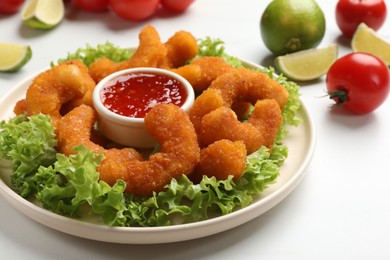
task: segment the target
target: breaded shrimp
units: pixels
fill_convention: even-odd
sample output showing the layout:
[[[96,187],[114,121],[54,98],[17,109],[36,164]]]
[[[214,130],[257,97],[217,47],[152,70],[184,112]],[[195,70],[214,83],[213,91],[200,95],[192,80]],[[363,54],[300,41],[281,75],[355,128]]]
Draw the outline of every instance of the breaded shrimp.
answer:
[[[190,175],[190,179],[196,183],[199,183],[202,179],[204,174],[209,177],[215,176],[219,180],[223,180],[227,179],[229,175],[232,175],[234,180],[237,180],[242,175],[245,168],[247,151],[243,142],[239,141],[234,142],[226,139],[224,139],[213,143],[206,148],[202,149],[201,154],[200,161],[195,170],[193,174]]]
[[[192,86],[196,86],[201,79],[202,77],[202,71],[200,66],[193,64],[188,64],[177,68],[173,68],[169,69],[171,71],[178,74],[187,80],[191,85]]]
[[[229,107],[221,107],[209,113],[202,118],[200,130],[198,137],[202,146],[207,146],[218,140],[227,139],[234,141],[243,141],[246,147],[248,154],[250,154],[256,151],[262,146],[266,146],[271,148],[276,136],[282,122],[282,117],[280,108],[276,101],[271,99],[266,100],[258,100],[248,121],[243,123],[238,120],[236,115]]]
[[[219,140],[224,139],[228,139],[232,141],[243,141],[246,147],[248,154],[252,153],[258,149],[265,143],[264,137],[258,129],[254,125],[247,123],[243,123],[238,120],[236,114],[228,107],[221,107],[215,110],[214,110],[203,117],[201,123],[200,131],[198,135],[199,141],[202,147],[206,147],[211,144]]]
[[[167,55],[167,50],[166,46],[162,43],[159,35],[155,28],[150,25],[146,25],[141,31],[139,35],[139,45],[134,53],[128,61],[124,61],[117,64],[117,70],[121,70],[129,68],[138,67],[159,67],[163,63],[165,58]]]
[[[189,116],[192,123],[197,133],[199,134],[201,125],[202,118],[207,114],[211,112],[216,109],[224,106],[224,102],[221,94],[219,90],[215,89],[206,89],[201,95],[196,98],[193,105],[190,109],[189,112]]]
[[[283,117],[280,110],[279,105],[274,99],[266,99],[257,101],[253,110],[250,117],[247,122],[248,123],[256,127],[261,133],[264,139],[264,143],[262,145],[267,146],[265,147],[271,148],[274,142],[281,125],[283,121]]]
[[[192,84],[195,92],[200,93],[209,87],[214,80],[218,77],[234,68],[231,65],[225,62],[222,58],[218,57],[211,57],[205,56],[200,58],[194,59],[191,64],[199,66],[202,74],[198,81]]]
[[[172,104],[159,104],[152,109],[145,117],[145,127],[149,133],[153,136],[160,142],[161,148],[160,152],[151,155],[149,159],[145,161],[132,160],[124,161],[118,158],[114,157],[110,160],[104,160],[98,169],[101,175],[101,179],[112,185],[119,178],[123,179],[126,183],[126,191],[141,196],[149,196],[154,192],[159,192],[174,178],[183,174],[187,175],[193,172],[200,159],[200,149],[198,145],[195,131],[186,113],[178,107]]]
[[[174,178],[183,174],[187,175],[192,173],[199,161],[200,155],[200,149],[198,145],[195,131],[186,113],[178,107],[172,104],[161,104],[154,107],[145,117],[145,127],[150,134],[160,141],[161,149],[158,153],[151,155],[149,159],[144,162],[141,155],[135,150],[131,148],[118,149],[114,148],[107,150],[91,141],[91,131],[96,121],[96,113],[92,108],[84,105],[75,108],[61,119],[58,125],[58,151],[67,155],[74,153],[73,147],[82,144],[98,153],[103,153],[105,157],[98,169],[101,179],[112,185],[119,179],[126,181],[126,191],[139,196],[150,196],[154,192],[160,191]]]
[[[18,115],[22,114],[26,112],[27,108],[26,100],[24,99],[20,99],[15,105],[14,110],[13,108],[13,112],[17,115]]]
[[[89,72],[93,79],[98,82],[108,75],[120,70],[137,67],[158,67],[165,62],[165,58],[167,55],[167,49],[161,41],[158,33],[154,27],[147,25],[141,31],[139,35],[139,45],[129,60],[124,61],[117,63],[115,63],[105,57],[94,62],[90,65]]]
[[[105,149],[101,146],[94,143],[91,139],[92,134],[91,132],[97,119],[97,115],[95,111],[92,107],[85,105],[80,105],[61,118],[58,122],[57,127],[57,138],[58,142],[57,149],[60,153],[67,155],[73,154],[76,152],[72,148],[81,144],[87,147],[92,150],[96,153],[103,153]]]
[[[129,60],[116,63],[106,58],[102,58],[96,61],[91,64],[89,70],[92,77],[96,82],[98,82],[105,77],[114,72],[125,69],[137,67],[154,67],[166,69],[172,69],[186,65],[188,61],[196,56],[198,52],[198,46],[195,37],[187,31],[178,31],[171,37],[170,37],[166,43],[162,43],[159,34],[153,26],[147,24],[141,31],[139,35],[139,45]],[[190,75],[188,72],[186,75]]]
[[[276,81],[270,78],[267,74],[245,68],[235,68],[220,76],[210,84],[210,88],[219,89],[227,106],[231,106],[234,102],[241,101],[247,101],[254,105],[258,100],[265,99],[275,99],[278,103],[281,109],[284,107],[288,100],[288,91]]]
[[[186,31],[178,31],[171,37],[164,44],[167,49],[166,61],[165,62],[166,64],[159,67],[168,68],[177,68],[186,65],[189,60],[195,57],[198,53],[198,45],[195,37],[190,33]]]
[[[93,98],[85,95],[93,94],[91,92],[95,86],[95,83],[88,73],[88,70],[82,62],[77,60],[72,60],[55,66],[37,76],[28,88],[25,99],[25,108],[28,115],[33,115],[41,113],[46,114],[51,116],[53,121],[54,126],[56,126],[56,122],[61,118],[61,112],[60,112],[62,105],[72,101],[81,100],[85,97],[88,99]]]

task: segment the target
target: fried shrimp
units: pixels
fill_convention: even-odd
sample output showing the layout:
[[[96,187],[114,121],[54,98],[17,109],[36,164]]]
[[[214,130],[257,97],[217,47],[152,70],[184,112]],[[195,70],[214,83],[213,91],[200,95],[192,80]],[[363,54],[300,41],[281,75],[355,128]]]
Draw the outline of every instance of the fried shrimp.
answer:
[[[16,112],[21,112],[21,106],[23,106],[27,115],[35,115],[41,113],[50,115],[55,126],[57,122],[61,117],[61,108],[64,104],[74,102],[82,103],[85,99],[87,103],[91,104],[92,94],[95,83],[89,75],[86,66],[80,61],[76,60],[72,60],[60,64],[40,74],[36,77],[28,88],[24,102],[20,101],[17,105],[14,110],[20,110]]]
[[[256,127],[263,136],[264,142],[262,145],[271,148],[274,142],[281,125],[283,121],[283,117],[280,110],[279,105],[274,99],[266,99],[257,101],[253,110],[250,117],[247,122],[248,123]]]
[[[96,61],[91,64],[89,70],[92,77],[96,82],[98,82],[105,77],[114,72],[125,69],[137,67],[154,67],[168,69],[176,68],[185,65],[187,61],[196,56],[198,52],[198,46],[195,37],[187,31],[178,31],[171,37],[170,37],[166,43],[162,43],[159,34],[153,26],[147,25],[141,31],[139,35],[139,45],[129,60],[116,63],[106,58],[102,58]]]
[[[232,175],[234,180],[237,180],[242,175],[246,165],[246,158],[247,152],[244,143],[241,141],[237,141],[235,142],[225,139],[218,141],[213,143],[206,148],[201,150],[201,154],[200,161],[192,175],[190,175],[191,180],[195,182],[195,183],[199,183],[203,177],[203,175],[210,177],[215,176],[219,180],[223,180],[227,179],[229,175]]]
[[[195,92],[199,94],[206,90],[215,79],[221,75],[229,71],[234,68],[229,64],[225,62],[222,58],[218,57],[206,56],[194,59],[191,63],[178,68],[171,70],[177,73],[187,79],[192,86]]]
[[[138,47],[128,61],[124,61],[117,64],[117,70],[121,70],[129,68],[138,67],[158,67],[163,64],[164,60],[167,55],[167,49],[165,45],[161,42],[159,34],[153,26],[147,25],[141,31],[139,35],[139,45]]]
[[[265,143],[264,139],[261,133],[254,125],[247,123],[243,123],[238,120],[236,114],[228,107],[221,107],[215,110],[214,110],[203,117],[201,123],[199,135],[199,141],[202,147],[206,147],[211,144],[219,140],[224,139],[228,139],[234,141],[243,141],[249,154],[257,150],[261,145]]]
[[[164,44],[167,49],[166,62],[165,66],[168,68],[177,68],[185,65],[187,62],[198,54],[198,45],[195,37],[191,33],[184,31],[178,31],[171,37]]]
[[[193,124],[196,131],[199,134],[200,131],[202,118],[207,114],[211,112],[216,109],[224,106],[224,103],[223,98],[219,90],[215,89],[207,89],[200,95],[196,98],[193,105],[189,111],[189,115],[190,119]]]
[[[95,143],[91,140],[92,132],[95,123],[97,119],[97,115],[95,110],[93,108],[86,105],[80,105],[61,118],[58,122],[57,129],[57,137],[58,143],[57,150],[61,153],[68,155],[76,153],[73,148],[81,144],[87,147],[92,150],[96,153],[102,153],[105,149],[101,146]]]
[[[110,160],[104,160],[98,169],[101,175],[101,179],[112,185],[119,178],[123,179],[126,183],[126,191],[141,196],[147,196],[155,192],[161,191],[172,179],[183,174],[188,175],[193,172],[200,159],[200,149],[198,145],[195,131],[186,113],[177,106],[170,104],[159,104],[152,109],[145,117],[145,126],[149,133],[157,139],[160,143],[161,149],[158,153],[152,154],[148,160],[144,161],[132,160],[117,162],[115,157]]]
[[[200,58],[194,59],[191,64],[199,66],[202,73],[200,77],[197,82],[193,82],[193,87],[196,93],[200,93],[208,88],[214,80],[223,74],[233,69],[233,67],[220,57],[213,57],[205,56]]]
[[[198,140],[201,147],[207,147],[217,141],[223,139],[227,139],[233,141],[241,141],[245,144],[248,155],[254,152],[262,146],[266,146],[271,148],[282,121],[281,109],[286,103],[288,98],[288,94],[287,90],[266,75],[262,73],[243,68],[237,69],[234,68],[219,76],[211,83],[210,87],[197,97],[192,108],[190,109],[189,115],[198,135]],[[239,116],[248,113],[248,102],[254,105],[254,109],[247,122],[241,122],[233,109],[240,111]]]
[[[258,100],[265,99],[275,99],[278,103],[281,109],[284,107],[288,100],[288,91],[276,81],[270,78],[267,74],[245,68],[235,68],[220,76],[211,83],[210,88],[219,89],[222,95],[226,106],[231,106],[234,102],[243,101],[249,102],[254,105]]]
[[[58,125],[58,150],[66,155],[74,153],[73,147],[82,144],[98,153],[103,153],[105,157],[98,169],[100,175],[100,179],[112,185],[119,179],[125,180],[126,186],[126,191],[139,196],[148,196],[155,192],[161,191],[172,179],[183,174],[186,175],[192,173],[199,161],[200,155],[200,149],[198,145],[195,131],[186,113],[177,106],[170,104],[161,104],[154,107],[145,117],[145,127],[149,133],[157,139],[161,145],[161,151],[151,155],[148,160],[143,160],[142,156],[135,150],[131,148],[115,149],[117,148],[105,149],[91,141],[91,131],[96,121],[96,112],[90,107],[83,105],[74,109],[62,118]]]
[[[93,79],[98,82],[110,74],[117,71],[129,68],[140,67],[158,67],[162,64],[164,64],[167,53],[167,49],[161,41],[158,33],[154,27],[147,25],[141,31],[139,35],[139,45],[130,59],[122,62],[116,63],[106,58],[99,59],[91,64],[89,68],[89,72]]]
[[[199,140],[202,146],[206,147],[216,141],[223,139],[228,139],[234,141],[243,141],[249,154],[253,153],[262,146],[266,146],[271,148],[282,121],[282,116],[279,106],[275,100],[270,99],[266,100],[259,100],[256,104],[249,120],[243,123],[238,120],[236,115],[229,107],[221,107],[209,113],[202,118],[199,135]]]

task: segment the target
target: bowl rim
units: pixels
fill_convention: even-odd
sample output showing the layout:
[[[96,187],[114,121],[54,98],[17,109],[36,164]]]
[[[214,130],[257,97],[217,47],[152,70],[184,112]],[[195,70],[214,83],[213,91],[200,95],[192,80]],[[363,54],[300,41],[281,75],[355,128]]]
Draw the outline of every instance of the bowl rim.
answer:
[[[192,85],[182,76],[172,71],[166,69],[149,67],[136,67],[118,71],[111,74],[107,76],[97,83],[94,89],[93,94],[93,104],[98,114],[103,118],[117,124],[134,126],[143,127],[144,122],[144,118],[139,118],[131,117],[120,115],[112,111],[105,107],[101,101],[100,95],[101,91],[109,81],[121,76],[134,73],[153,73],[166,75],[176,79],[182,83],[187,93],[187,97],[184,103],[179,107],[187,112],[192,105],[195,99],[195,94]]]

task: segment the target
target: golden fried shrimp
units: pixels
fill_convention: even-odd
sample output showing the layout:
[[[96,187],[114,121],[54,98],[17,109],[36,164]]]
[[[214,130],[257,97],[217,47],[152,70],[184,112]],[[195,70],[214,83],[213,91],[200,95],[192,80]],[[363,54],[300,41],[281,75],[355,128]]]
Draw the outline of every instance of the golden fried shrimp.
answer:
[[[183,66],[191,59],[195,57],[198,53],[198,45],[195,37],[191,33],[184,31],[178,31],[163,44],[167,47],[166,63],[164,66],[167,68],[177,68]]]
[[[197,133],[199,134],[201,125],[202,118],[207,114],[211,112],[216,109],[224,106],[224,102],[221,94],[219,90],[215,89],[207,89],[200,95],[196,98],[193,105],[190,109],[189,112],[189,116],[192,123]]]
[[[245,168],[246,164],[246,158],[247,152],[244,143],[241,141],[237,141],[235,142],[225,139],[218,141],[213,143],[206,148],[201,150],[201,154],[200,161],[195,170],[194,173],[190,175],[191,180],[198,184],[201,181],[204,175],[210,177],[215,176],[219,180],[223,180],[227,179],[229,175],[232,175],[234,180],[237,180],[242,174]]]
[[[115,157],[110,160],[104,160],[98,169],[101,175],[101,179],[112,185],[119,178],[123,179],[126,183],[126,191],[141,196],[147,196],[155,192],[161,191],[172,179],[183,174],[186,175],[192,173],[199,161],[200,155],[200,149],[197,142],[197,137],[194,129],[186,113],[178,107],[172,104],[159,104],[152,109],[145,117],[145,127],[149,133],[153,136],[160,142],[161,148],[160,152],[151,155],[148,160],[144,161],[132,160],[117,162]]]
[[[283,121],[283,117],[278,103],[273,99],[265,99],[257,101],[253,110],[250,117],[247,122],[248,123],[256,127],[261,133],[264,139],[264,143],[262,145],[267,146],[265,147],[271,148],[274,142],[281,125]]]
[[[191,59],[197,55],[198,51],[198,46],[195,37],[187,31],[178,31],[164,43],[161,42],[159,34],[154,27],[147,25],[141,31],[139,35],[139,45],[129,60],[116,63],[106,58],[102,58],[96,61],[91,64],[89,70],[92,77],[96,82],[98,82],[108,75],[120,70],[137,67],[155,67],[167,69],[172,69],[183,66]],[[189,72],[184,74],[188,76],[192,76]]]
[[[58,125],[58,151],[68,155],[74,153],[73,147],[82,144],[98,153],[103,153],[105,157],[98,169],[101,179],[112,186],[119,178],[126,182],[126,191],[141,196],[148,196],[155,192],[161,191],[172,179],[183,174],[187,175],[192,173],[199,161],[200,155],[200,149],[198,145],[195,131],[186,113],[178,107],[172,104],[161,104],[154,107],[145,117],[145,127],[149,133],[157,139],[161,145],[161,150],[157,153],[151,155],[148,160],[144,161],[141,155],[136,150],[129,148],[118,149],[114,148],[107,150],[91,141],[91,131],[96,121],[96,112],[90,107],[83,105],[75,108],[61,119]]]
[[[14,108],[13,111],[16,115],[18,115],[22,114],[26,112],[27,108],[26,100],[24,99],[20,99],[22,100],[17,101],[17,103],[16,103]]]
[[[214,110],[203,117],[201,123],[200,131],[198,135],[199,141],[202,147],[206,147],[216,141],[223,139],[228,139],[232,141],[243,141],[249,154],[259,149],[261,145],[265,143],[264,139],[261,133],[254,125],[247,123],[243,123],[238,120],[236,114],[228,107],[221,107],[215,110]]]
[[[275,100],[267,99],[269,100],[259,100],[256,104],[249,120],[243,123],[238,120],[236,115],[229,107],[221,107],[209,113],[202,118],[200,129],[198,136],[200,144],[205,147],[217,141],[223,139],[228,139],[234,141],[243,141],[249,154],[253,153],[262,146],[266,146],[271,148],[276,136],[282,122],[282,117],[280,108]]]
[[[188,64],[177,68],[169,69],[171,71],[178,74],[187,80],[192,86],[196,85],[199,80],[201,79],[202,73],[200,66],[192,64]]]
[[[288,91],[276,81],[270,78],[267,74],[245,68],[235,68],[220,76],[211,83],[210,88],[219,89],[227,106],[231,106],[234,102],[241,101],[247,101],[254,105],[258,100],[265,99],[274,99],[279,103],[280,109],[284,107],[288,100]]]
[[[82,98],[94,88],[95,83],[88,73],[88,71],[83,63],[77,60],[73,60],[62,63],[42,73],[35,78],[27,90],[25,101],[25,108],[28,115],[33,115],[41,113],[52,116],[54,127],[61,116],[61,112],[60,112],[62,105]]]
[[[163,43],[161,42],[159,34],[153,26],[147,25],[141,31],[139,35],[139,45],[134,53],[129,60],[118,63],[117,70],[121,70],[129,68],[138,67],[159,67],[163,63],[165,58],[167,55],[167,49]]]
[[[101,58],[97,60],[90,64],[89,69],[89,73],[96,83],[97,83],[107,76],[117,71],[116,64],[116,63],[111,60],[107,58]]]
[[[214,80],[218,77],[227,72],[233,69],[233,67],[220,57],[211,57],[205,56],[200,58],[194,59],[191,64],[199,66],[202,74],[198,81],[193,83],[192,85],[196,93],[200,93],[209,87]]]
[[[96,153],[103,153],[105,149],[101,146],[95,143],[91,140],[92,134],[92,130],[97,119],[97,115],[95,110],[91,107],[86,105],[80,105],[68,113],[59,120],[57,126],[57,138],[58,142],[57,149],[60,153],[67,155],[73,154],[76,152],[72,148],[81,144],[87,147],[92,150]]]
[[[147,25],[141,31],[139,35],[139,45],[129,60],[124,61],[117,63],[112,62],[106,58],[99,59],[91,64],[89,70],[90,74],[95,81],[98,82],[108,75],[120,70],[137,67],[158,67],[162,64],[164,64],[164,60],[167,55],[167,49],[165,45],[161,42],[160,37],[158,33],[154,27]]]

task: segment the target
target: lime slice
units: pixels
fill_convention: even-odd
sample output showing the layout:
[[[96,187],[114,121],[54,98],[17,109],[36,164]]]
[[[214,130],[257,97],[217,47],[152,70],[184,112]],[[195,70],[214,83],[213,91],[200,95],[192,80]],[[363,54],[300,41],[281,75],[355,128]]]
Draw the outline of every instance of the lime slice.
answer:
[[[332,44],[324,48],[312,49],[305,50],[282,56],[277,57],[275,61],[275,65],[278,70],[287,77],[293,80],[302,81],[308,81],[313,80],[319,78],[325,74],[333,63],[337,58],[338,54],[338,44]]]
[[[20,45],[5,43],[0,43],[0,71],[3,72],[11,72],[19,70],[22,66],[23,66],[31,59],[32,53],[30,46],[26,45]]]
[[[380,38],[376,32],[365,24],[361,23],[358,27],[353,36],[351,44],[353,51],[358,52],[366,52],[376,56],[381,59],[389,66],[390,64],[390,43]]]
[[[22,21],[27,25],[33,28],[44,29],[50,29],[54,27],[59,24],[62,20],[64,16],[64,5],[63,0],[29,0],[25,5],[22,11],[21,16]]]

